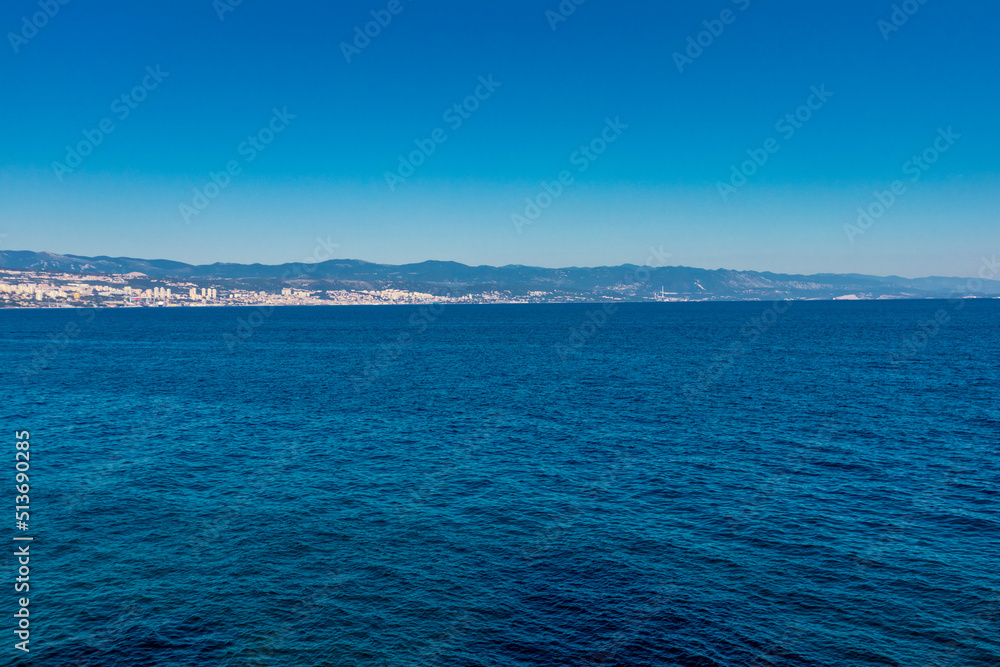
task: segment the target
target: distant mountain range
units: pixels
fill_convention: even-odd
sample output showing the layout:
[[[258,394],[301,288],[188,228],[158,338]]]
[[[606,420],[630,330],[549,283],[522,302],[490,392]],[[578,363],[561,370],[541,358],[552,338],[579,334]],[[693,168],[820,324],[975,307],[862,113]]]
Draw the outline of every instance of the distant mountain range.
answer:
[[[665,292],[668,297],[686,299],[743,300],[786,298],[792,299],[869,298],[929,298],[955,295],[1000,296],[1000,281],[990,280],[974,283],[977,292],[970,292],[968,278],[931,277],[915,279],[848,274],[789,275],[767,272],[699,269],[679,266],[644,268],[633,265],[585,268],[544,268],[515,265],[474,267],[447,261],[428,261],[416,264],[387,265],[347,259],[305,264],[284,264],[278,265],[217,263],[208,265],[191,265],[175,261],[66,255],[27,251],[0,251],[0,268],[12,270],[101,274],[143,274],[152,279],[174,279],[200,284],[212,284],[261,288],[282,284],[311,289],[344,290],[377,290],[391,288],[425,293],[460,295],[496,291],[518,296],[545,291],[552,299],[611,298],[646,300]]]

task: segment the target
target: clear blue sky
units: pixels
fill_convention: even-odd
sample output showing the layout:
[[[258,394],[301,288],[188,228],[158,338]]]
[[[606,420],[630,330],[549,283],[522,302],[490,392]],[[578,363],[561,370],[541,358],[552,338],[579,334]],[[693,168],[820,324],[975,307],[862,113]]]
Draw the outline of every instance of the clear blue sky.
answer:
[[[998,179],[1000,56],[996,38],[1000,7],[994,0],[911,0],[911,15],[893,25],[893,1],[851,0],[835,3],[749,0],[682,3],[586,0],[568,17],[556,15],[561,2],[305,1],[149,0],[140,3],[8,0],[0,11],[0,112],[6,132],[0,150],[0,248],[164,258],[196,263],[297,261],[312,253],[318,236],[340,243],[335,255],[389,263],[449,259],[471,264],[596,265],[645,262],[651,246],[673,254],[669,263],[712,268],[917,275],[974,275],[984,253],[1000,253]],[[565,170],[573,179],[541,214],[519,230],[512,219]],[[898,179],[907,188],[862,234],[844,230]],[[232,161],[238,172],[196,216],[183,210]],[[420,139],[435,149],[406,179],[386,179]],[[949,129],[958,135],[926,170],[907,163]],[[115,128],[70,172],[66,148],[95,138],[103,120]],[[742,186],[721,194],[719,188],[750,155],[768,156]],[[374,13],[388,23],[374,37],[343,53]],[[593,160],[574,153],[603,134],[615,139]],[[815,107],[797,127],[775,123],[809,101]],[[242,142],[271,125],[281,131],[257,139],[262,151]],[[445,113],[479,90],[471,111]],[[833,95],[822,102],[810,89],[824,87]],[[296,117],[274,120],[274,108]]]

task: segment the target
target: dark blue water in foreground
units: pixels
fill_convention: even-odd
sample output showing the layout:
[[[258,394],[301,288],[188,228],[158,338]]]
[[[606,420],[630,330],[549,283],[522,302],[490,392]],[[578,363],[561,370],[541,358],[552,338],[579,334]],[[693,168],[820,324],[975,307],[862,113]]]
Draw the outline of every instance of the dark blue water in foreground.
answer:
[[[483,306],[277,309],[266,317],[251,309],[209,309],[0,311],[3,429],[13,461],[13,428],[32,430],[31,664],[108,666],[213,665],[473,666],[586,665],[726,666],[1000,665],[1000,463],[1000,301],[795,303],[770,311],[765,303],[628,305],[603,317],[594,306]],[[7,613],[0,664],[18,664]],[[12,581],[15,565],[8,554],[3,578]],[[4,608],[13,613],[15,595],[9,588]]]

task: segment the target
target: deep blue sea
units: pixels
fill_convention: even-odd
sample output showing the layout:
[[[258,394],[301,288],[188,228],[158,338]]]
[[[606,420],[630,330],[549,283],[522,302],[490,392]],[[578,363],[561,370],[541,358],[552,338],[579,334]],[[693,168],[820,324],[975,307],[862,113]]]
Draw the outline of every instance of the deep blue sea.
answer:
[[[113,667],[193,665],[416,666],[997,666],[1000,659],[1000,301],[957,301],[623,304],[616,309],[591,305],[226,308],[0,311],[3,431],[9,460],[0,501],[14,514],[14,430],[30,429],[31,633],[29,662],[13,647],[15,558],[5,554],[1,664]]]

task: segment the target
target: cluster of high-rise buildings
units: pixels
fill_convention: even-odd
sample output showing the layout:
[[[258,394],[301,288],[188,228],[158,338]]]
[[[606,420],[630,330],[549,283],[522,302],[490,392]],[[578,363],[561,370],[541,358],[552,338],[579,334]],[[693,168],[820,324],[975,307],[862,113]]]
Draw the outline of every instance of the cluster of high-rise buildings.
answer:
[[[199,288],[195,287],[191,287],[189,290],[189,299],[192,301],[201,301],[205,302],[210,301],[216,301],[218,298],[217,288],[200,288],[200,294],[199,292]]]
[[[358,305],[456,303],[526,303],[544,301],[549,294],[545,292],[533,292],[525,296],[516,296],[504,291],[487,291],[459,296],[439,295],[393,288],[359,290],[303,289],[299,287],[277,286],[270,291],[249,289],[235,280],[218,282],[218,286],[201,286],[185,280],[152,278],[141,273],[94,275],[0,269],[0,307],[164,307],[230,305]]]
[[[126,299],[136,300],[140,300],[144,299],[165,302],[172,298],[172,289],[155,286],[148,289],[134,289],[129,286],[125,286],[122,291],[123,295]]]
[[[0,269],[0,307],[163,307],[225,305],[363,305],[402,303],[423,303],[440,300],[432,295],[393,289],[361,291],[337,290],[311,290],[284,286],[271,290],[254,290],[236,286],[203,286],[175,279],[152,279],[140,273],[117,275],[88,275]]]
[[[55,284],[47,282],[10,282],[0,280],[0,301],[13,301],[38,302],[60,300],[76,300],[92,296],[94,292],[93,286],[82,283]]]
[[[90,306],[108,307],[185,305],[188,297],[180,298],[186,292],[185,285],[179,281],[167,280],[152,280],[143,274],[107,275],[96,274],[92,275],[34,271],[0,270],[0,306],[29,307]],[[218,296],[213,288],[212,300]]]

